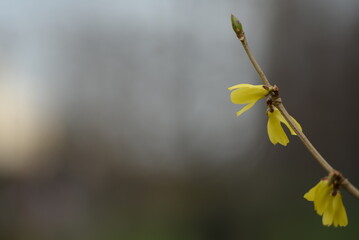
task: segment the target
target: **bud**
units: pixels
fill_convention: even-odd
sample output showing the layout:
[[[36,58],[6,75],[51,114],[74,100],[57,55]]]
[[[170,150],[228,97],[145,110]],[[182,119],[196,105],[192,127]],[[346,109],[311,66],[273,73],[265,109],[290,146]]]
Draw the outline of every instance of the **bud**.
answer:
[[[236,17],[232,14],[231,13],[231,17],[232,27],[238,38],[240,39],[242,38],[244,34],[242,25]]]

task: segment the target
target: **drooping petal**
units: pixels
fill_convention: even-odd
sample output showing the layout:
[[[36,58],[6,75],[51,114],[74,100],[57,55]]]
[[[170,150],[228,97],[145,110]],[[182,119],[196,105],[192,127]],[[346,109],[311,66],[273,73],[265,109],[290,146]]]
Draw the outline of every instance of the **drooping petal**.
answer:
[[[328,185],[328,181],[326,180],[322,180],[319,184],[317,189],[314,203],[315,209],[319,215],[323,215],[323,214],[327,207],[330,201],[331,192],[333,188],[333,186],[332,185]]]
[[[333,191],[334,187],[333,184],[329,184],[328,179],[323,179],[315,186],[307,192],[304,196],[307,200],[314,202],[314,206],[317,213],[322,216],[322,221],[323,225],[328,226],[334,225],[334,227],[342,226],[346,226],[348,223],[346,212],[343,204],[342,199],[341,193],[337,190],[336,194],[333,197]]]
[[[327,197],[326,195],[327,201],[327,206],[324,212],[323,213],[322,224],[326,226],[329,226],[333,224],[334,215],[333,200],[333,196],[329,195]]]
[[[318,185],[319,183],[316,185],[307,192],[304,196],[305,199],[309,201],[314,201],[315,199],[315,195],[317,194],[315,194],[318,187]]]
[[[256,101],[252,101],[254,102],[248,104],[235,114],[238,116],[239,116],[244,113],[244,112],[248,110],[252,107],[253,107]]]
[[[280,121],[281,122],[285,124],[290,131],[292,135],[296,135],[296,134],[285,118],[284,118],[277,108],[274,109],[274,110],[276,113],[276,115]],[[290,116],[294,122],[298,127],[302,132],[302,128],[300,124],[291,116]]]
[[[281,145],[286,146],[289,142],[289,140],[282,127],[279,120],[276,116],[275,113],[268,112],[268,118],[267,129],[269,138],[271,142],[275,145],[278,143],[283,144]]]
[[[334,196],[333,203],[333,207],[335,210],[334,221],[334,225],[335,227],[340,226],[347,226],[348,224],[348,220],[345,208],[342,201],[342,197],[340,192],[339,191],[335,197]]]
[[[291,116],[291,117],[294,122],[298,127],[302,132],[302,127],[301,126],[296,120],[296,119]],[[294,132],[292,128],[289,128],[292,134],[292,135],[296,135],[296,133]]]

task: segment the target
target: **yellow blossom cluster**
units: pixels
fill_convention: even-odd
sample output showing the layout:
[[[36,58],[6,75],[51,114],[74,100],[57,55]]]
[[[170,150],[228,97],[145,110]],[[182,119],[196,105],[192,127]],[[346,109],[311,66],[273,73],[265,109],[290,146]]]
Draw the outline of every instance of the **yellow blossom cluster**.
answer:
[[[315,186],[307,192],[303,197],[309,201],[314,202],[314,208],[317,213],[322,216],[322,221],[323,225],[329,226],[334,225],[335,227],[340,226],[347,226],[348,222],[346,211],[342,201],[342,197],[340,192],[334,188],[334,184],[329,182],[327,179],[322,180]]]
[[[248,104],[236,113],[238,117],[253,106],[257,101],[265,97],[269,94],[269,90],[265,86],[261,85],[242,84],[238,84],[229,88],[229,90],[233,90],[231,93],[231,101],[235,104]],[[286,125],[290,131],[291,135],[297,135],[287,122],[277,108],[273,106],[271,111],[267,111],[268,121],[267,127],[269,139],[274,145],[278,143],[285,146],[289,143],[289,139],[283,129],[281,123]],[[299,129],[302,129],[299,123],[293,118],[292,119],[297,125]]]
[[[304,196],[306,200],[314,202],[314,209],[322,218],[323,225],[328,226],[346,226],[348,223],[346,212],[342,201],[342,197],[339,191],[340,184],[333,184],[333,181],[329,181],[328,178],[320,181],[317,185],[308,191]],[[229,88],[231,91],[231,101],[235,104],[248,104],[241,109],[241,110],[237,112],[237,116],[239,116],[252,107],[259,100],[271,94],[270,88],[266,87],[263,85],[239,84]],[[285,146],[290,142],[282,127],[282,123],[286,125],[292,135],[296,135],[295,132],[281,113],[273,104],[271,101],[267,101],[268,107],[267,114],[268,118],[267,129],[270,141],[275,145],[278,143]],[[296,126],[297,125],[298,129],[302,130],[301,126],[294,118],[290,116]]]

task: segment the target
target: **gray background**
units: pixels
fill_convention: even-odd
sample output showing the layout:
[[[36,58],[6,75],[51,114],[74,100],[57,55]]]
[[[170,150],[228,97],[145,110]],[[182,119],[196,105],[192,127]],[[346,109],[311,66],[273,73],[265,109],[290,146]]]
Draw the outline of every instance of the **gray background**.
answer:
[[[0,235],[1,239],[195,239],[356,239],[359,233],[359,202],[344,191],[344,201],[349,218],[349,226],[338,229],[323,227],[319,216],[314,213],[312,204],[301,197],[326,174],[315,161],[296,137],[290,137],[290,144],[286,147],[272,145],[267,137],[264,101],[258,102],[251,110],[238,118],[234,115],[241,107],[230,102],[228,87],[241,83],[260,84],[260,80],[231,29],[230,14],[235,14],[243,23],[250,46],[270,81],[280,87],[283,100],[288,110],[301,124],[304,131],[324,157],[355,184],[359,186],[357,137],[359,133],[357,103],[358,74],[359,2],[354,0],[335,1],[331,0],[294,1],[276,0],[205,0],[70,1],[10,0],[0,2]]]

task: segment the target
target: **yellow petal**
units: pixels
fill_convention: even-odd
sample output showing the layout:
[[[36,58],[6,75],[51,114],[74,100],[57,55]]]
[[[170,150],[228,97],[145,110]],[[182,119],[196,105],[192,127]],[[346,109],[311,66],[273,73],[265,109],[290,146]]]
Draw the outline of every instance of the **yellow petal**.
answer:
[[[304,198],[308,200],[309,201],[314,201],[315,199],[315,194],[318,187],[319,183],[316,185],[307,192],[304,196]]]
[[[247,87],[248,88],[255,85],[250,84],[238,84],[236,85],[235,85],[231,87],[228,88],[228,90],[231,90],[241,88],[246,88]]]
[[[244,113],[244,112],[248,110],[252,107],[253,107],[256,101],[253,102],[248,104],[235,114],[238,116],[239,116]]]
[[[335,197],[334,196],[333,203],[333,207],[335,212],[334,219],[334,225],[335,227],[340,226],[347,226],[348,224],[348,220],[345,208],[342,201],[342,197],[339,191]]]
[[[317,187],[314,203],[315,209],[319,215],[323,215],[324,212],[330,203],[331,198],[331,194],[333,187],[333,185],[328,185],[328,181],[326,180],[322,180],[318,185],[318,189]]]
[[[290,131],[292,135],[296,135],[296,134],[285,118],[284,118],[277,108],[274,108],[274,113],[275,111],[276,117],[281,121],[279,122],[283,122],[287,127]],[[291,116],[290,116],[299,129],[302,131],[302,128],[300,124]]]
[[[253,102],[265,97],[268,92],[268,91],[264,89],[262,85],[250,85],[250,87],[246,86],[237,88],[237,89],[231,92],[231,101],[235,104],[244,104]]]
[[[246,111],[252,107],[255,103],[257,101],[262,98],[263,98],[268,94],[268,90],[267,90],[261,85],[242,84],[238,84],[227,89],[232,90],[231,95],[231,101],[236,104],[249,104],[244,107],[244,108],[237,112],[237,116],[239,116]]]
[[[346,226],[348,223],[346,212],[342,201],[342,197],[339,191],[334,197],[332,194],[333,188],[333,184],[327,184],[329,183],[327,179],[322,180],[316,185],[307,192],[304,196],[308,201],[314,201],[315,211],[320,215],[322,215],[322,221],[323,225],[328,226],[334,225],[335,227],[342,226]]]
[[[295,119],[291,116],[292,119],[301,131],[302,131],[302,127],[301,126],[296,120],[297,119]],[[291,129],[293,128],[288,128],[292,131],[290,132],[293,132],[292,135],[296,135],[295,132]]]
[[[278,143],[283,144],[281,145],[286,146],[289,142],[289,140],[282,127],[279,120],[276,116],[275,113],[268,112],[268,118],[267,129],[269,138],[271,142],[275,145]]]
[[[328,226],[332,225],[334,220],[334,212],[333,203],[334,197],[330,194],[326,197],[327,199],[327,205],[323,213],[323,216],[322,221],[323,225]]]
[[[260,85],[244,84],[238,84],[236,85],[235,85],[231,87],[228,88],[228,90],[232,90],[242,88],[254,88],[263,89],[267,92],[269,91],[265,90],[263,86],[264,85]]]

